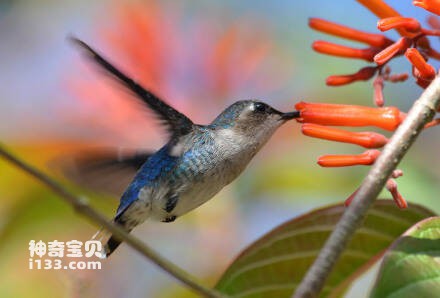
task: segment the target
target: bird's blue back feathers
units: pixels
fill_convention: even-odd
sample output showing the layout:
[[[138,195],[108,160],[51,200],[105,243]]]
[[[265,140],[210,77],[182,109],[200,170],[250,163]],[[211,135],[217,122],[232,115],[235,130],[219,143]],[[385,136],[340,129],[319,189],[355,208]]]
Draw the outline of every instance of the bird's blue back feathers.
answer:
[[[120,216],[127,207],[137,200],[140,190],[144,187],[153,186],[159,179],[159,178],[168,173],[173,169],[176,164],[178,157],[171,156],[169,153],[169,146],[167,145],[162,147],[159,151],[150,157],[147,161],[140,169],[137,173],[132,182],[121,197],[120,204],[118,208],[116,217]]]

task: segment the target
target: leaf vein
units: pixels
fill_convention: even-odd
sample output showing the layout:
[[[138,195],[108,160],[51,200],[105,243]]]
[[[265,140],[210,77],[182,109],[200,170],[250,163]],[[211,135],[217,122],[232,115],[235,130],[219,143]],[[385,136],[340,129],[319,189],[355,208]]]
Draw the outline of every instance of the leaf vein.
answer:
[[[303,252],[299,252],[291,254],[287,254],[280,256],[267,258],[262,260],[257,261],[242,267],[233,273],[229,276],[229,280],[224,283],[223,287],[225,288],[234,280],[239,276],[246,272],[254,270],[265,266],[284,261],[291,260],[299,258],[310,257],[316,256],[320,250],[313,250],[311,251]],[[351,255],[359,258],[368,259],[372,256],[361,251],[351,250],[347,250],[343,253],[346,255]]]

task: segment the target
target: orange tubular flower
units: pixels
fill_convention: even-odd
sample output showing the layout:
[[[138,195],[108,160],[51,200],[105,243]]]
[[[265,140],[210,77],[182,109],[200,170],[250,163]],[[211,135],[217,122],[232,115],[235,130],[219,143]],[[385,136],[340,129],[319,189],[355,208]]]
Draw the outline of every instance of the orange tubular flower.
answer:
[[[429,48],[428,50],[427,48],[427,52],[426,50],[428,56],[435,59],[440,60],[440,52],[438,52],[435,50],[431,48]]]
[[[372,132],[352,132],[343,130],[320,125],[310,123],[306,123],[302,125],[302,133],[307,136],[329,140],[334,141],[355,144],[367,148],[380,148],[384,146],[388,141],[386,137],[378,133]]]
[[[422,28],[421,31],[422,34],[430,36],[440,36],[440,31],[439,29],[433,30]]]
[[[391,178],[390,177],[387,182],[385,187],[391,194],[396,204],[400,209],[404,209],[408,206],[406,201],[402,196],[397,189],[397,184],[395,180]],[[360,189],[357,189],[354,193],[349,196],[344,203],[344,204],[347,208],[351,203],[354,197],[358,191]],[[400,177],[403,174],[401,170],[395,170],[391,176],[394,178]]]
[[[383,0],[356,0],[380,18],[383,18],[395,16],[400,16],[400,14],[390,6],[386,4]]]
[[[440,15],[440,0],[414,0],[413,3],[413,5],[423,8],[435,14]]]
[[[326,82],[327,86],[337,86],[344,85],[357,81],[359,81],[364,80],[362,81],[368,80],[373,77],[377,70],[377,68],[375,67],[365,67],[361,69],[357,72],[358,73],[347,75],[334,75],[327,77]]]
[[[378,17],[382,19],[384,18],[393,17],[400,17],[401,15],[395,10],[390,6],[387,4],[382,0],[357,0],[358,2],[368,9]],[[410,32],[409,32],[403,28],[396,28],[397,32],[398,31],[401,36],[411,37],[415,36],[415,34]]]
[[[401,82],[406,81],[409,77],[408,73],[399,73],[401,74],[396,74],[390,75],[387,79],[388,81],[393,82]]]
[[[385,36],[381,34],[375,34],[362,31],[358,30],[342,25],[318,18],[309,18],[309,26],[314,29],[318,31],[323,32],[335,36],[368,44],[373,47],[377,47],[382,48],[388,46],[394,42]]]
[[[370,47],[371,48],[359,49],[353,48],[336,44],[325,41],[319,41],[315,41],[312,45],[312,48],[316,51],[323,54],[348,58],[362,59],[372,63],[374,57],[381,49]]]
[[[396,204],[399,208],[403,209],[407,208],[407,203],[406,201],[399,192],[397,188],[397,184],[395,180],[393,179],[389,179],[386,184],[386,188],[391,194]]]
[[[378,65],[382,65],[401,52],[405,51],[411,44],[411,39],[406,37],[402,37],[395,43],[389,46],[374,56],[374,60]]]
[[[420,86],[421,88],[425,89],[430,85],[430,81],[425,80],[419,77],[417,77],[416,82],[416,84]]]
[[[440,18],[436,16],[432,15],[430,16],[429,16],[427,21],[430,27],[434,29],[440,29]]]
[[[312,103],[300,102],[295,105],[295,108],[301,112],[301,117],[296,120],[301,123],[312,123],[333,126],[374,126],[391,131],[395,130],[403,120],[406,114],[401,112],[398,108],[394,107],[375,108],[362,106],[334,104]]]
[[[374,94],[373,99],[374,97],[374,103],[377,105],[375,106],[381,107],[384,105],[383,90],[384,84],[384,80],[382,76],[380,75],[376,77],[376,78],[373,82]]]
[[[345,201],[344,203],[345,207],[348,207],[351,203],[354,197],[358,191],[360,189],[358,189],[350,195]]]
[[[420,24],[417,20],[413,18],[395,17],[388,17],[390,18],[385,18],[378,21],[377,26],[378,29],[383,32],[383,31],[387,31],[391,29],[402,28],[403,28],[411,32],[420,32],[421,28]]]
[[[435,119],[427,123],[424,127],[425,129],[428,128],[433,127],[439,125],[440,125],[440,118],[436,118],[438,119]]]
[[[408,48],[405,53],[405,56],[418,71],[418,75],[423,79],[428,80],[432,80],[435,78],[436,72],[435,68],[429,64],[428,64],[424,58],[417,49],[413,48]]]
[[[378,150],[372,149],[374,150],[368,150],[361,154],[357,155],[325,155],[318,158],[318,164],[323,167],[341,167],[359,165],[369,165],[373,164],[381,152]]]

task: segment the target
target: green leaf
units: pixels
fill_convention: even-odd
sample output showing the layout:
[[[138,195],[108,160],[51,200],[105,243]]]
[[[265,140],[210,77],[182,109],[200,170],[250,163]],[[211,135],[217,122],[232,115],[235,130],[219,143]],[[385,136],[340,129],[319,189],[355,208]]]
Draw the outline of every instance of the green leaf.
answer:
[[[309,267],[316,257],[327,238],[344,211],[343,203],[311,212],[285,223],[271,231],[244,250],[229,267],[219,281],[216,287],[220,291],[233,297],[290,297]],[[381,255],[384,250],[400,235],[411,226],[422,219],[432,216],[433,212],[415,204],[409,204],[409,208],[402,210],[398,209],[392,200],[378,200],[370,210],[362,227],[358,229],[327,281],[323,290],[321,297],[338,296],[345,292],[351,281],[371,266]]]
[[[397,298],[414,297],[420,298],[435,297],[440,297],[440,217],[433,217],[421,221],[412,227],[396,240],[386,254],[383,261],[372,293],[372,297],[393,297]]]

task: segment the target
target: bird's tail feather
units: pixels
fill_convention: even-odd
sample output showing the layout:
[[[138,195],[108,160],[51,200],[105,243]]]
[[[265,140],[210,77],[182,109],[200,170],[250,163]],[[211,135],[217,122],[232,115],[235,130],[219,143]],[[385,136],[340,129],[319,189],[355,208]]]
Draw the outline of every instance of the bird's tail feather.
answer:
[[[101,258],[108,258],[116,249],[122,242],[122,241],[112,236],[111,232],[110,232],[102,228],[98,230],[92,238],[93,240],[97,240],[101,242],[102,243]],[[131,232],[131,228],[130,230],[127,230],[127,232]]]
[[[111,236],[107,242],[104,246],[104,250],[106,253],[106,257],[109,257],[116,249],[116,248],[123,242],[119,240],[112,236]]]
[[[96,240],[101,242],[102,246],[101,252],[101,256],[100,257],[104,259],[105,258],[108,256],[106,249],[106,244],[112,236],[111,232],[108,231],[102,228],[101,228],[92,236],[92,240]]]

